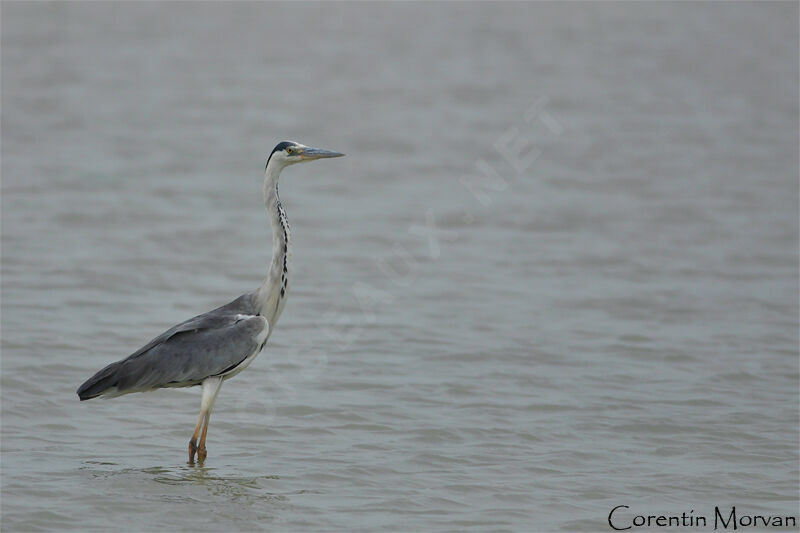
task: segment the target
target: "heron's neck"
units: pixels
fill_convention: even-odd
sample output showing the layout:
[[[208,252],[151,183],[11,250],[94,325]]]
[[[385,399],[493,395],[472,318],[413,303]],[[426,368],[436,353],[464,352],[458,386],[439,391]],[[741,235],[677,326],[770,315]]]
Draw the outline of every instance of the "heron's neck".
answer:
[[[291,271],[292,251],[292,243],[289,225],[278,195],[278,176],[281,169],[267,165],[264,186],[264,201],[270,218],[272,229],[272,256],[270,268],[266,278],[257,292],[257,304],[260,310],[260,314],[269,320],[270,329],[274,326],[284,306],[289,288],[289,279]]]

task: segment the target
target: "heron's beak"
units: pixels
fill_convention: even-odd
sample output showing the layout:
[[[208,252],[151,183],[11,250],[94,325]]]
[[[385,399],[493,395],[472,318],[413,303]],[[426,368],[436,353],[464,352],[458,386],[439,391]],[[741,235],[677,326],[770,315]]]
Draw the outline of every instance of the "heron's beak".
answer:
[[[314,160],[324,158],[328,158],[341,157],[345,155],[345,154],[337,152],[331,151],[310,147],[305,147],[299,150],[299,154],[302,160]]]

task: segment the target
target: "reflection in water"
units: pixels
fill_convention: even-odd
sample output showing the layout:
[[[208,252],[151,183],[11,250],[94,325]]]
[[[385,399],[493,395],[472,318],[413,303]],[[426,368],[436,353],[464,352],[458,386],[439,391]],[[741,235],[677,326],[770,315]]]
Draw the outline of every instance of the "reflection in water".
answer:
[[[97,468],[103,466],[119,466],[115,463],[109,462],[86,461],[81,470],[87,471],[95,478],[109,479],[115,484],[119,479],[126,485],[132,486],[153,483],[161,485],[187,487],[191,489],[203,489],[207,495],[223,498],[227,501],[259,502],[278,505],[287,503],[289,495],[306,493],[307,491],[274,492],[269,490],[271,483],[281,478],[277,475],[245,476],[221,474],[220,469],[197,465],[163,466],[155,466],[140,468],[123,467],[119,469]],[[150,496],[172,500],[199,501],[197,492],[185,492],[180,495],[169,493],[160,494],[156,490],[151,492]]]

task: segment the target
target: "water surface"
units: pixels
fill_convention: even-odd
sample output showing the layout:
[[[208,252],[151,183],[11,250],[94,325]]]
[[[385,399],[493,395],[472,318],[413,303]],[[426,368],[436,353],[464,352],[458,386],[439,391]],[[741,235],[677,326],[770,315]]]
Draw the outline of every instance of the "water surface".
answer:
[[[2,527],[4,531],[254,531],[589,531],[606,530],[610,508],[624,503],[637,513],[712,514],[715,504],[765,514],[798,514],[798,37],[796,4],[362,4],[4,3],[2,22]],[[280,186],[296,242],[294,288],[269,346],[247,371],[223,385],[209,431],[209,458],[203,467],[186,465],[186,448],[199,406],[199,389],[172,390],[79,404],[74,389],[95,370],[133,351],[174,323],[224,303],[260,284],[269,260],[271,234],[261,200],[261,173],[270,148],[284,137],[347,153],[347,158],[288,168]],[[503,155],[503,145],[522,143],[522,157]]]

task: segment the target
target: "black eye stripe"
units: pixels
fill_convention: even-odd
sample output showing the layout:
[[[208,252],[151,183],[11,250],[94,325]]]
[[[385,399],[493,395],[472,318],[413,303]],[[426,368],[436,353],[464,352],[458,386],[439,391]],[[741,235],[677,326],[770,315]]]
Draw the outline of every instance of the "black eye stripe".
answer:
[[[295,147],[296,143],[289,141],[282,141],[275,146],[267,160],[267,164],[264,169],[266,169],[273,154],[276,152],[284,150],[290,147]]]

